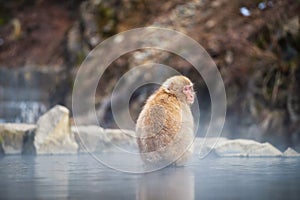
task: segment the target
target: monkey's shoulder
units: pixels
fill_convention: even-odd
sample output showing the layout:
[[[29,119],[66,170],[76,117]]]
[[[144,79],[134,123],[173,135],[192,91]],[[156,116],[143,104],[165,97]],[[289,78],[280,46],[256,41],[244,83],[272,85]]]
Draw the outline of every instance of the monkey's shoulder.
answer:
[[[169,107],[180,107],[180,102],[176,95],[167,91],[168,90],[161,89],[163,90],[160,90],[152,96],[151,100],[149,101],[155,104],[160,104]]]
[[[142,113],[138,121],[141,121],[141,125],[142,124],[153,130],[161,130],[163,126],[164,127],[168,127],[172,126],[169,124],[180,124],[182,118],[181,113],[180,106],[178,103],[174,103],[168,102],[158,97],[154,97],[156,98],[152,101],[146,104],[142,111]]]
[[[155,101],[152,101],[148,106],[149,108],[152,112],[163,113],[166,115],[170,115],[168,114],[175,116],[180,114],[181,112],[182,107],[179,101],[174,97],[165,98],[164,96],[157,96],[155,99]]]

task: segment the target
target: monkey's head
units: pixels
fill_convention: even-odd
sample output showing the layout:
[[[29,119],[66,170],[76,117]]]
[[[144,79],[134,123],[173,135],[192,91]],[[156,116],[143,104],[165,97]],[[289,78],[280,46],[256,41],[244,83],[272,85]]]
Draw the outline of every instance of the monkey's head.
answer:
[[[187,77],[179,75],[180,76],[174,76],[168,79],[164,82],[162,86],[169,92],[177,96],[178,99],[184,103],[186,103],[190,105],[193,104],[194,100],[195,92],[194,94],[193,84]]]

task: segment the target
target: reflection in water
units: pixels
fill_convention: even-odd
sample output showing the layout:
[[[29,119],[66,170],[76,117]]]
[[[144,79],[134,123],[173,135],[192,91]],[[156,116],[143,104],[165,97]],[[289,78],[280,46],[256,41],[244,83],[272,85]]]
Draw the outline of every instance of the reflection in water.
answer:
[[[28,194],[35,194],[36,188],[33,182],[33,177],[35,176],[34,172],[35,158],[31,157],[18,157],[17,163],[13,156],[7,156],[0,160],[0,186],[1,189],[0,194],[0,199],[20,199],[24,198]],[[6,162],[6,165],[1,165],[1,164]]]
[[[155,200],[159,199],[172,200],[180,200],[184,199],[187,200],[191,200],[195,199],[194,192],[194,176],[193,172],[189,169],[183,168],[177,168],[166,168],[162,170],[151,173],[145,174],[142,178],[137,188],[138,188],[136,199],[139,200]]]
[[[36,191],[35,196],[39,199],[42,197],[49,197],[53,196],[52,191],[56,191],[57,198],[58,197],[67,197],[68,195],[69,173],[69,161],[68,157],[64,157],[63,159],[57,159],[52,162],[49,163],[48,158],[48,156],[43,156],[39,162],[35,164],[34,171],[34,177],[38,177],[39,178],[35,179],[34,184]],[[72,162],[74,162],[75,161],[73,157]],[[50,191],[48,187],[52,187]]]
[[[201,160],[195,157],[187,167],[183,168],[175,168],[169,167],[162,170],[146,174],[134,174],[124,173],[109,169],[101,165],[89,155],[73,155],[65,156],[61,156],[39,156],[35,157],[27,156],[5,156],[0,161],[0,199],[119,199],[130,200],[135,199],[139,200],[160,199],[185,199],[189,200],[196,199],[284,199],[299,199],[300,193],[299,187],[300,183],[300,158],[229,158],[207,159]],[[115,158],[122,156],[118,153]],[[107,156],[112,156],[112,154],[107,154]]]

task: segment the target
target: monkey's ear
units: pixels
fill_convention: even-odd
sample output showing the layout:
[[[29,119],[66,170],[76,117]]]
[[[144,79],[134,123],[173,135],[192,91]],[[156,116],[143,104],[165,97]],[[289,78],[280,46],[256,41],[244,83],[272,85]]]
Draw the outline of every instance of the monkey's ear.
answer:
[[[172,82],[170,82],[166,88],[168,91],[172,91],[174,88],[174,83]]]
[[[171,89],[172,90],[174,87],[174,83],[170,81],[166,81],[162,86],[165,88],[163,89],[166,89],[169,93]]]
[[[168,87],[169,90],[172,90],[174,86],[174,83],[172,82],[171,81]]]

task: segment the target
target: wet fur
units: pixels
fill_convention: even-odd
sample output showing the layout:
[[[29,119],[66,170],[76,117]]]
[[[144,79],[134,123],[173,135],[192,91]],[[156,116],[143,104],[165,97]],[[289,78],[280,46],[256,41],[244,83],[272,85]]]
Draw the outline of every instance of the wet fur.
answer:
[[[183,76],[176,76],[169,79],[152,95],[148,99],[137,121],[136,131],[138,135],[137,141],[141,155],[142,160],[147,164],[168,163],[174,162],[175,165],[180,166],[184,165],[187,162],[193,151],[192,143],[194,136],[194,122],[190,107],[186,101],[186,96],[182,93],[182,89],[185,85],[192,84],[189,79]]]

